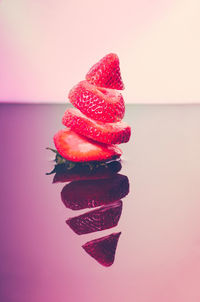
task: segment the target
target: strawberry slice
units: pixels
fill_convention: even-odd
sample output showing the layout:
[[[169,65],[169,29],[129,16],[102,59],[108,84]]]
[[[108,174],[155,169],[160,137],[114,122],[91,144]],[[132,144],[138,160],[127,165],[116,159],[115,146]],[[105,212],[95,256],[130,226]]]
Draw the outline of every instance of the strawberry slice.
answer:
[[[107,236],[87,242],[82,246],[85,251],[102,265],[107,267],[112,265],[114,261],[115,258],[115,254],[118,241],[121,234],[121,232],[117,233],[113,233]]]
[[[124,100],[122,96],[118,91],[111,89],[97,87],[93,85],[86,81],[81,81],[69,91],[69,99],[73,106],[77,108],[84,114],[90,118],[99,121],[104,122],[116,122],[120,121],[123,117],[125,112],[125,107]]]
[[[95,142],[80,135],[74,132],[67,128],[63,130],[60,130],[56,135],[55,133],[54,140],[55,146],[57,150],[60,155],[68,160],[76,162],[93,161],[101,161],[121,157],[122,152],[119,148],[113,145],[107,145]]]
[[[74,131],[80,134],[84,133],[84,136],[88,137],[96,141],[107,144],[119,144],[128,142],[130,138],[131,132],[131,128],[127,124],[123,122],[111,123],[104,123],[96,122],[84,116],[79,110],[73,108],[69,108],[65,113],[63,117],[62,122],[64,125],[70,128]]]
[[[121,215],[122,209],[122,202],[121,200],[114,203],[110,204],[112,205],[107,205],[102,207],[85,213],[81,215],[75,217],[69,218],[66,222],[69,226],[76,234],[81,235],[104,230],[109,229],[115,227],[118,223]]]
[[[61,199],[65,206],[73,210],[78,210],[88,208],[92,208],[112,203],[121,199],[125,197],[129,192],[129,181],[127,176],[119,174],[117,174],[111,178],[105,179],[99,179],[87,180],[73,181],[68,184],[64,186],[61,192]]]
[[[90,82],[91,84],[102,87],[114,89],[123,90],[124,89],[124,85],[121,78],[119,63],[119,59],[117,55],[113,53],[110,53],[104,57],[90,69],[86,76],[86,80]]]

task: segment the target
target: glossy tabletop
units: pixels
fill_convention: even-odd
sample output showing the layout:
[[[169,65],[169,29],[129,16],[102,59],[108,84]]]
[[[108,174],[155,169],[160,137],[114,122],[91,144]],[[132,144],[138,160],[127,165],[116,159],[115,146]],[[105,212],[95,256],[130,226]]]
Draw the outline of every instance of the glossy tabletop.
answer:
[[[11,105],[1,104],[0,109],[0,153],[1,157],[0,192],[0,260],[0,302],[77,302],[96,302],[109,301],[122,302],[200,302],[200,296],[200,170],[200,106],[196,105],[127,105],[125,120],[133,128],[130,142],[120,146],[123,151],[122,166],[118,176],[114,175],[102,184],[101,176],[94,180],[86,180],[52,183],[54,175],[44,175],[54,167],[53,159],[54,155],[45,147],[53,147],[53,135],[62,128],[61,119],[67,105]],[[113,253],[108,260],[115,256],[112,264],[108,266],[102,265],[102,251],[96,253],[98,258],[91,257],[82,246],[87,243],[106,236],[113,241],[104,246],[106,253]],[[97,194],[103,194],[96,208],[73,209],[62,201],[75,193],[79,206],[86,194]],[[70,228],[69,221],[77,222],[77,216],[82,222],[85,218],[90,219],[88,227],[80,229],[80,225]],[[107,202],[103,202],[106,190],[110,190]],[[63,198],[62,191],[68,191]],[[97,225],[93,222],[97,218]],[[67,220],[72,217],[76,220]],[[89,213],[95,210],[94,214]]]

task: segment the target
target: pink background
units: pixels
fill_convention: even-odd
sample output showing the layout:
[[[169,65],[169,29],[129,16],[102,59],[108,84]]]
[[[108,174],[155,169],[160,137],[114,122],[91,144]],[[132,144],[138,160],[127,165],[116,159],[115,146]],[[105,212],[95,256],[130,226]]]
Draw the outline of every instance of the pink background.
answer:
[[[124,94],[127,103],[183,103],[194,103],[200,101],[200,87],[199,83],[200,75],[200,16],[200,0],[150,0],[98,1],[93,0],[77,1],[59,1],[45,0],[41,1],[21,0],[0,0],[0,101],[7,102],[65,102],[68,91],[74,84],[83,79],[90,66],[106,54],[110,52],[116,52],[120,58],[123,79],[126,87]]]

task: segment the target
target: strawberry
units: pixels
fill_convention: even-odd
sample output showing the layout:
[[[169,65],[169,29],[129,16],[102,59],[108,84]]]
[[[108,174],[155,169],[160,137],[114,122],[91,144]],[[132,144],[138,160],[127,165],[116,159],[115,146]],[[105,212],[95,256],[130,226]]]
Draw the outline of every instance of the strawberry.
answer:
[[[86,81],[81,81],[69,91],[69,98],[70,102],[84,114],[89,117],[95,120],[103,122],[116,122],[120,121],[123,117],[125,112],[125,107],[124,100],[122,96],[118,91],[111,89],[97,87],[93,85]]]
[[[95,142],[80,135],[74,132],[67,128],[59,131],[54,137],[55,146],[59,154],[66,159],[70,161],[78,162],[93,161],[101,161],[121,157],[122,152],[119,148],[113,145],[107,145]]]
[[[71,218],[69,218],[66,222],[69,226],[76,234],[81,235],[104,230],[109,229],[116,226],[117,225],[121,215],[122,209],[122,201],[118,201],[116,202],[111,204],[85,213],[81,215]]]
[[[105,179],[100,179],[86,180],[74,181],[64,186],[61,192],[61,199],[66,207],[74,210],[78,210],[86,208],[91,208],[112,203],[121,199],[126,196],[129,192],[129,181],[126,175],[117,174],[111,178]]]
[[[65,113],[61,122],[66,126],[70,128],[74,131],[80,134],[84,134],[84,136],[88,137],[96,141],[107,144],[116,144],[125,143],[129,141],[131,130],[130,126],[123,122],[111,123],[103,123],[97,122],[86,117],[78,110],[73,108],[69,108]]]
[[[119,238],[121,234],[121,232],[117,233],[113,233],[107,236],[102,237],[88,242],[82,246],[85,251],[102,265],[107,267],[112,265],[114,261],[116,249]]]
[[[112,53],[110,53],[104,57],[90,69],[86,76],[86,80],[90,82],[92,84],[101,87],[109,88],[113,89],[122,90],[124,89],[124,85],[121,78],[119,63],[119,59],[117,55]]]

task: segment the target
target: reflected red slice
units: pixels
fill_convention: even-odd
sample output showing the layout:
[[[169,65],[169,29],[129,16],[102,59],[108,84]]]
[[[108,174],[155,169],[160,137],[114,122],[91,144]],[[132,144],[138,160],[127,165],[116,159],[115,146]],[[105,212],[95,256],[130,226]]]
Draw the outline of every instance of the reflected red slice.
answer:
[[[117,174],[111,178],[106,179],[88,180],[74,181],[64,186],[61,192],[61,198],[66,207],[74,210],[78,210],[86,208],[90,208],[111,203],[119,200],[126,196],[129,192],[129,182],[127,176],[119,174]]]
[[[53,179],[53,183],[60,183],[64,182],[81,180],[100,179],[109,178],[113,176],[118,172],[121,170],[122,166],[120,162],[121,161],[112,161],[103,165],[99,165],[99,166],[92,169],[86,166],[84,167],[76,167],[70,170],[67,170],[63,164],[63,168],[56,172]]]
[[[122,201],[118,201],[118,202],[113,203],[110,205],[104,206],[96,210],[91,211],[78,216],[77,217],[69,218],[66,222],[75,233],[79,235],[100,231],[114,227],[117,225],[121,215],[122,209]]]
[[[116,248],[118,243],[119,237],[121,234],[121,232],[117,233],[113,233],[107,236],[87,242],[82,246],[85,251],[92,257],[102,265],[107,267],[112,265],[114,261],[115,257]]]

